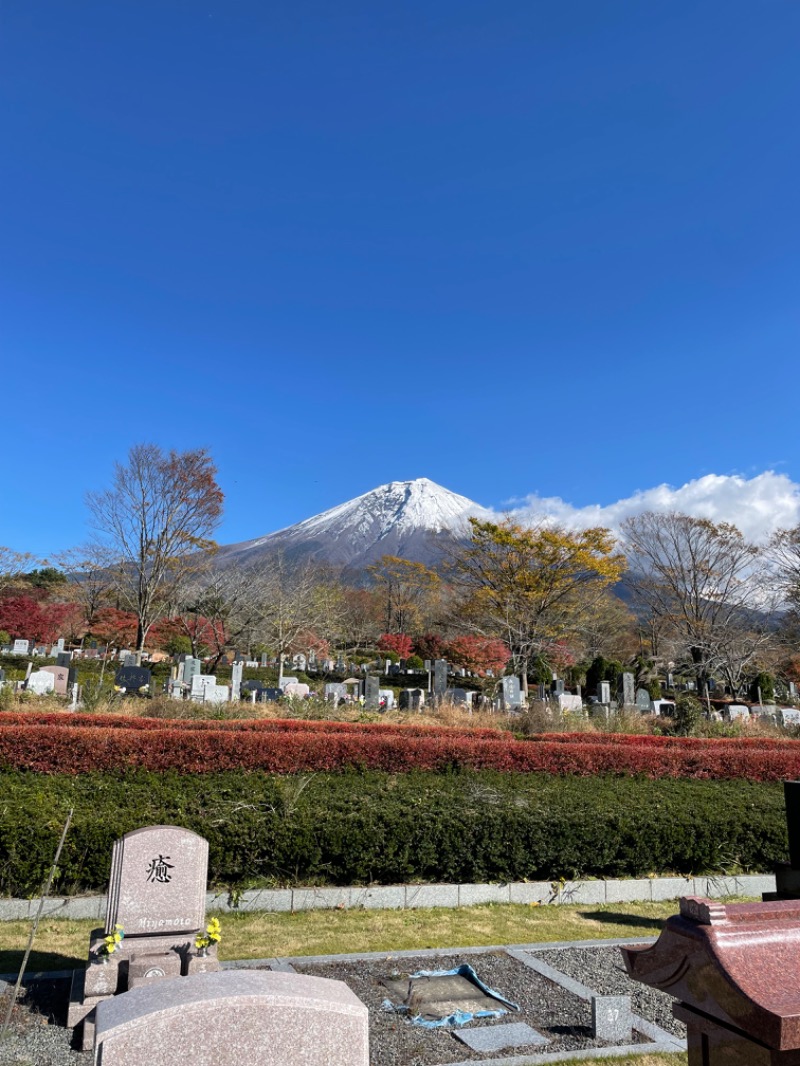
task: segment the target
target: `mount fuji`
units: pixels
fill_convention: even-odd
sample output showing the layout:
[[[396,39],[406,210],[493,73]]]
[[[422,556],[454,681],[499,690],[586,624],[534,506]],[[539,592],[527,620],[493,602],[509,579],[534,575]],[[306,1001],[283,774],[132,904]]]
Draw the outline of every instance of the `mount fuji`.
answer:
[[[217,552],[215,562],[218,567],[249,565],[280,553],[290,565],[309,561],[352,571],[361,570],[384,555],[394,555],[431,565],[441,559],[448,543],[466,536],[469,516],[490,517],[491,513],[466,497],[454,493],[426,478],[392,482],[299,523],[256,539],[222,547]]]

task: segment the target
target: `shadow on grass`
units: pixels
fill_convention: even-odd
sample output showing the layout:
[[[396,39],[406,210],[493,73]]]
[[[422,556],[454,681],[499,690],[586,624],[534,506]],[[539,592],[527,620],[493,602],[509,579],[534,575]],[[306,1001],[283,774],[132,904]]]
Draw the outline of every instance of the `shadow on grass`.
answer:
[[[86,960],[51,952],[33,950],[26,966],[26,974],[74,969],[85,964]],[[24,954],[23,950],[0,950],[0,973],[18,975]]]
[[[631,914],[607,911],[589,911],[581,913],[584,918],[603,923],[642,928],[646,928],[651,931],[663,928],[666,920],[662,918],[641,916]]]

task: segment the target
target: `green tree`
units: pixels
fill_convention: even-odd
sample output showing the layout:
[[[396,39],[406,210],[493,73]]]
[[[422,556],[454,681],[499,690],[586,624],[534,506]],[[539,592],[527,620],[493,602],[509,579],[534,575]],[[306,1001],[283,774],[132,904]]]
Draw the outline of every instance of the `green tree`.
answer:
[[[545,655],[554,642],[566,639],[579,630],[589,608],[601,591],[619,579],[625,568],[625,557],[615,550],[617,544],[609,530],[602,528],[572,531],[542,522],[527,528],[509,518],[497,523],[470,518],[470,542],[452,558],[453,577],[462,594],[454,619],[478,633],[503,638],[511,651],[514,670],[522,675],[524,689],[527,696],[527,678],[534,658]]]

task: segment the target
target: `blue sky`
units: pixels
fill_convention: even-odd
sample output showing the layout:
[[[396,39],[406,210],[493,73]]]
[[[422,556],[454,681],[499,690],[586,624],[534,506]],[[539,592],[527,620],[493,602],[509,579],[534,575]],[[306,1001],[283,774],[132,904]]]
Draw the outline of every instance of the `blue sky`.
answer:
[[[676,487],[717,474],[724,489],[770,470],[780,476],[758,484],[797,502],[800,456],[796,408],[799,307],[800,5],[792,1],[577,0],[236,3],[6,1],[0,35],[2,178],[0,262],[0,384],[4,450],[0,543],[45,555],[86,539],[85,491],[103,487],[132,444],[151,440],[167,448],[209,447],[227,498],[223,543],[263,535],[391,480],[426,476],[489,507],[522,497],[558,498],[574,508],[609,505],[664,482]]]

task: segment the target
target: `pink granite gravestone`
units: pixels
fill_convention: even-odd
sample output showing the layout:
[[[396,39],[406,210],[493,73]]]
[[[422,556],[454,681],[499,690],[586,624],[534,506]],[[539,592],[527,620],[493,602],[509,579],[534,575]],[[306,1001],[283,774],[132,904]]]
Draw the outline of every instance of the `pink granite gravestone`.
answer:
[[[368,1009],[343,982],[297,974],[232,970],[146,985],[98,1005],[94,1049],[96,1066],[172,1066],[176,1060],[188,1057],[195,1066],[368,1066]]]
[[[54,690],[56,694],[62,695],[66,695],[68,691],[69,668],[57,666],[46,666],[41,668],[41,672],[49,673],[53,675],[55,685]]]
[[[86,970],[74,970],[67,1024],[70,1028],[84,1022],[82,1049],[87,1050],[92,1046],[96,1006],[105,999],[128,989],[172,977],[214,971],[219,968],[215,944],[201,958],[194,944],[196,935],[204,930],[208,851],[208,841],[193,832],[176,826],[153,826],[133,831],[114,843],[105,928],[92,931]],[[105,936],[119,926],[124,930],[124,938],[110,958],[99,956]]]
[[[154,826],[132,831],[114,844],[108,898],[106,933],[112,932],[116,924],[123,925],[126,938],[147,935],[185,934],[201,929],[205,923],[205,904],[208,858],[208,842],[194,832],[175,826]]]
[[[688,1030],[689,1066],[798,1066],[800,1062],[800,901],[727,905],[697,897],[686,897],[680,900],[680,914],[669,918],[655,946],[620,948],[630,977],[668,993],[679,1001],[672,1009],[675,1016],[686,1023]]]

